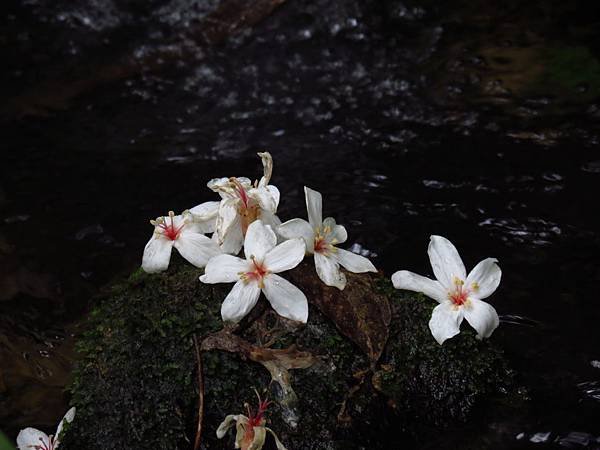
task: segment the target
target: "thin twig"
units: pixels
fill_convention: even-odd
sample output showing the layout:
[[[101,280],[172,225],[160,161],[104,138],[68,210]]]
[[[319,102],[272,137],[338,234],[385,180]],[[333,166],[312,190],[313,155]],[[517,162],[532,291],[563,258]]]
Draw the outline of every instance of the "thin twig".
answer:
[[[198,375],[198,390],[199,392],[197,429],[194,444],[194,450],[199,450],[202,436],[202,428],[204,412],[204,381],[201,350],[198,341],[197,335],[194,333],[192,337],[194,344]]]

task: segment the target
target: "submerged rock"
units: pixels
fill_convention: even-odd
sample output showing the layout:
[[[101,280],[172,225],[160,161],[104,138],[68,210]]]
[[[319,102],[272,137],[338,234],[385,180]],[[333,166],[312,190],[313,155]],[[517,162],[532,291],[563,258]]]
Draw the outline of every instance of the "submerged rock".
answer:
[[[419,437],[420,443],[431,429],[466,420],[476,403],[485,404],[511,390],[513,377],[501,352],[489,341],[478,341],[470,328],[441,346],[429,335],[428,322],[434,302],[422,296],[394,290],[389,280],[376,274],[347,274],[348,283],[344,292],[321,284],[311,263],[305,262],[288,275],[308,296],[310,307],[308,324],[302,326],[278,317],[262,298],[249,316],[237,326],[221,331],[220,305],[231,286],[200,284],[198,269],[175,263],[168,272],[153,276],[136,271],[128,280],[114,287],[90,315],[88,330],[79,343],[81,358],[70,389],[78,414],[62,444],[62,449],[157,449],[193,448],[198,410],[197,369],[193,337],[202,342],[205,391],[202,448],[233,448],[233,432],[220,442],[214,433],[226,414],[245,413],[244,403],[255,404],[253,390],[269,389],[269,398],[274,401],[266,418],[288,449],[310,449],[399,448]]]

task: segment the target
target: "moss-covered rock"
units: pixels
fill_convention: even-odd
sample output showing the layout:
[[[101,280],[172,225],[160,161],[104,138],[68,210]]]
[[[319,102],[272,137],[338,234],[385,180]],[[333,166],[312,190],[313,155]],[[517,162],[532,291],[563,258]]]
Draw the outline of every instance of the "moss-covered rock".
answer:
[[[268,387],[270,398],[275,401],[268,415],[270,425],[290,449],[321,449],[396,448],[427,428],[466,419],[476,401],[484,401],[511,388],[511,375],[500,351],[489,341],[478,341],[469,330],[439,346],[431,336],[427,325],[434,303],[425,297],[395,291],[387,279],[372,274],[348,275],[348,284],[344,292],[317,284],[313,268],[306,262],[290,273],[290,277],[306,292],[310,303],[309,324],[301,327],[277,316],[263,299],[233,332],[254,348],[268,345],[270,349],[285,349],[292,345],[315,356],[315,362],[309,368],[290,370],[292,394],[272,380],[268,370],[247,355],[213,350],[203,352],[205,395],[203,448],[233,448],[233,435],[220,441],[215,438],[216,427],[227,414],[245,413],[244,402],[255,404],[253,389],[263,390]],[[108,294],[90,315],[88,331],[79,342],[80,359],[71,390],[78,414],[63,443],[63,449],[160,449],[191,448],[195,433],[198,404],[197,375],[193,336],[199,339],[222,328],[220,305],[230,286],[202,285],[198,280],[199,270],[177,263],[168,272],[158,275],[135,274]],[[363,347],[378,348],[372,341],[381,340],[382,332],[369,333],[365,310],[357,311],[358,328],[365,327],[357,335],[338,321],[339,329],[332,320],[339,309],[324,309],[323,302],[339,300],[339,295],[357,295],[353,290],[363,289],[360,294],[369,303],[377,296],[391,305],[391,321],[382,352],[365,352]]]

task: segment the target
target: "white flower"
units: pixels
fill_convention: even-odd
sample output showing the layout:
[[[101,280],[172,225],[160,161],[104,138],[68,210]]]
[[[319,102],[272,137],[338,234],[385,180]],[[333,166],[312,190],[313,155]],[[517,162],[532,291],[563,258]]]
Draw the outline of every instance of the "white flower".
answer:
[[[463,317],[477,332],[477,338],[488,338],[499,324],[499,318],[495,309],[489,304],[482,301],[493,293],[498,287],[501,277],[501,271],[495,258],[487,258],[478,263],[467,276],[465,267],[454,245],[444,237],[438,236],[431,236],[428,252],[431,264],[437,281],[406,271],[399,271],[393,274],[392,281],[395,288],[420,292],[440,303],[433,311],[429,326],[434,337],[440,344],[459,333]]]
[[[320,193],[304,186],[309,222],[297,218],[288,221],[279,226],[278,231],[281,236],[288,239],[302,237],[306,243],[307,253],[314,254],[315,267],[320,278],[325,284],[343,290],[346,284],[346,278],[339,268],[340,264],[349,271],[354,273],[377,272],[373,264],[366,258],[346,250],[341,249],[334,246],[346,241],[347,235],[346,229],[341,225],[337,225],[334,219],[330,217],[322,220],[322,197]]]
[[[58,448],[60,443],[61,434],[65,423],[71,423],[75,416],[76,409],[74,408],[69,409],[57,427],[56,434],[48,436],[43,432],[34,428],[26,428],[20,431],[17,437],[17,446],[19,450],[54,450]]]
[[[210,260],[205,269],[205,274],[199,278],[203,283],[236,283],[222,304],[221,313],[224,321],[238,322],[255,306],[262,291],[277,313],[283,317],[306,323],[308,315],[308,304],[305,295],[295,286],[285,279],[275,274],[296,267],[303,259],[305,252],[305,245],[302,239],[292,239],[276,246],[277,238],[271,227],[259,220],[255,220],[248,228],[244,243],[245,259],[225,254],[217,256]]]
[[[149,273],[154,273],[166,270],[169,264],[172,248],[175,247],[184,258],[196,267],[204,267],[209,259],[221,253],[220,249],[216,242],[203,234],[214,229],[214,218],[205,220],[200,219],[206,217],[206,212],[202,210],[203,204],[193,208],[199,213],[195,215],[190,211],[186,211],[181,215],[175,215],[171,210],[168,216],[160,217],[149,222],[154,226],[154,233],[146,245],[143,253],[142,266],[143,270]]]
[[[280,224],[279,218],[275,215],[280,199],[279,190],[274,186],[268,184],[272,174],[272,156],[267,152],[257,154],[262,158],[264,174],[260,181],[252,184],[250,180],[244,177],[218,178],[212,180],[206,185],[212,190],[219,193],[222,198],[219,207],[216,225],[217,240],[224,253],[238,254],[242,246],[247,229],[252,222],[258,219],[262,220],[265,224],[275,227]]]
[[[266,401],[261,401],[259,396],[259,403],[257,411],[254,415],[247,404],[248,416],[242,415],[228,415],[219,426],[216,432],[218,439],[223,438],[229,429],[235,424],[236,430],[235,448],[243,450],[261,450],[264,445],[266,437],[266,432],[271,433],[275,441],[278,450],[286,450],[285,446],[281,443],[276,434],[269,428],[265,426],[265,422],[264,415],[270,402]]]

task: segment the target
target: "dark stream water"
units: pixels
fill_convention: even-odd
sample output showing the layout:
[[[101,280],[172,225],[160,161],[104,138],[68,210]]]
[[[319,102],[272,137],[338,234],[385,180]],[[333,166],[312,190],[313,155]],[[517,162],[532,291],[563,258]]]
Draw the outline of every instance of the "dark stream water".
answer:
[[[136,269],[152,229],[147,221],[172,209],[178,211],[216,197],[205,186],[210,177],[235,175],[260,177],[259,150],[271,151],[275,164],[273,182],[282,191],[280,218],[304,217],[303,184],[323,192],[325,212],[349,228],[349,246],[369,254],[386,275],[401,268],[431,274],[426,252],[429,234],[442,234],[454,241],[469,268],[486,256],[497,256],[503,271],[503,284],[490,301],[502,316],[502,324],[493,336],[506,350],[531,401],[520,416],[462,425],[443,433],[430,447],[453,448],[465,431],[476,427],[492,448],[600,448],[600,286],[598,195],[600,184],[600,40],[600,14],[588,3],[541,1],[471,2],[320,0],[289,0],[260,22],[217,45],[194,46],[184,36],[215,8],[218,1],[168,0],[85,0],[69,1],[25,0],[5,3],[0,30],[2,116],[0,124],[0,425],[11,437],[23,426],[53,427],[66,408],[65,386],[71,366],[74,336],[91,297],[112,280]],[[121,79],[97,81],[105,66],[139,67]],[[74,86],[77,78],[92,80],[87,88],[70,97],[55,86]]]

